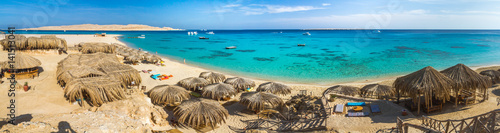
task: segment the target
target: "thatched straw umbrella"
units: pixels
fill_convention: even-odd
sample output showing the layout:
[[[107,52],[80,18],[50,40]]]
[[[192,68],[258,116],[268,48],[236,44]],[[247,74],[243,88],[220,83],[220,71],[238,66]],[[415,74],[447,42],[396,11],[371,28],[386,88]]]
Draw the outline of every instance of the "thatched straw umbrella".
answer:
[[[358,87],[349,86],[343,85],[335,85],[337,86],[333,86],[327,89],[323,92],[323,96],[327,96],[329,94],[336,93],[341,94],[355,96],[353,95],[359,94],[360,90]]]
[[[199,77],[202,78],[203,78],[207,80],[211,83],[218,83],[223,82],[226,78],[223,74],[214,72],[204,72],[200,73]]]
[[[151,102],[156,105],[165,106],[174,106],[179,105],[182,101],[187,100],[190,98],[189,92],[187,91],[183,88],[179,86],[167,85],[158,85],[153,88],[147,93],[149,98],[151,98]]]
[[[134,85],[138,85],[141,84],[142,80],[138,71],[134,68],[128,65],[124,65],[119,63],[101,63],[98,68],[99,70],[104,72],[105,73],[111,78],[113,78],[119,80],[123,83],[124,86],[132,85],[132,81]]]
[[[229,114],[227,110],[218,102],[214,100],[207,99],[201,98],[198,98],[184,101],[178,106],[174,110],[174,114],[179,122],[187,125],[193,128],[199,129],[208,126],[215,128],[217,124],[225,123],[225,120]]]
[[[200,90],[202,90],[202,86],[203,87],[209,84],[210,83],[206,80],[202,78],[194,77],[190,77],[188,78],[187,78],[180,80],[177,84],[183,87],[193,91]]]
[[[16,76],[17,79],[22,79],[33,78],[39,74],[38,67],[39,66],[41,65],[41,61],[31,56],[25,54],[19,53],[15,56],[14,60],[13,67],[12,69],[9,63],[3,63],[3,64],[2,68],[5,69],[6,74],[5,75],[6,77],[10,77],[11,74]],[[10,68],[11,69],[13,70],[11,72]]]
[[[254,87],[255,87],[255,82],[249,79],[243,78],[235,77],[233,78],[229,78],[224,81],[224,83],[230,84],[233,85],[234,88],[237,89],[238,93],[241,90],[243,90],[247,88]]]
[[[392,95],[394,91],[393,92],[392,86],[383,85],[377,84],[370,84],[365,86],[360,90],[362,95],[365,97],[376,96],[378,97],[383,96],[388,96]]]
[[[272,94],[277,94],[286,95],[291,93],[291,87],[288,86],[284,84],[273,82],[268,82],[266,83],[260,84],[256,91],[262,92],[262,91],[267,92],[274,93]]]
[[[142,58],[137,55],[129,55],[131,56],[127,56],[125,60],[131,62],[131,63],[135,63],[140,62]]]
[[[30,37],[26,38],[25,36],[21,35],[15,35],[16,38],[14,39],[17,51],[18,50],[35,50],[39,49],[43,50],[54,49],[62,49],[67,52],[67,44],[66,40],[59,38],[58,38],[53,35],[49,36],[43,36],[39,38],[37,37]],[[9,39],[4,39],[0,41],[4,48],[4,50],[8,50],[8,43]]]
[[[267,108],[273,108],[278,107],[284,104],[281,98],[278,96],[274,94],[267,92],[245,92],[247,93],[243,93],[240,98],[240,103],[247,106],[247,109],[258,112]]]
[[[116,47],[114,45],[106,44],[108,43],[94,42],[89,42],[85,43],[80,43],[81,48],[80,51],[85,54],[101,52],[106,53],[115,53],[116,51]]]
[[[70,69],[57,74],[57,79],[59,83],[63,86],[65,86],[70,80],[74,79],[92,77],[104,76],[107,75],[103,72],[93,68],[89,66],[83,65],[81,65],[76,67],[70,68]]]
[[[74,79],[67,83],[64,92],[67,99],[71,102],[79,101],[80,105],[83,105],[81,101],[86,100],[92,106],[100,106],[104,103],[120,100],[125,98],[124,92],[120,82],[116,80],[113,80],[104,76],[99,77],[95,77],[83,78]]]
[[[477,88],[478,89],[485,94],[485,99],[486,97],[486,92],[488,88],[492,85],[490,80],[479,74],[473,70],[463,64],[458,64],[454,66],[453,66],[442,71],[440,72],[447,76],[454,81],[455,81],[455,83],[453,87],[456,95],[455,94],[455,98],[456,106],[458,103],[458,96],[461,90],[465,90],[463,89],[469,90],[475,92]]]
[[[204,91],[202,95],[202,96],[207,97],[209,97],[213,99],[218,100],[225,98],[229,98],[236,95],[237,93],[233,87],[231,85],[223,83],[217,83],[209,85],[205,87],[204,86]]]
[[[41,61],[31,56],[25,54],[19,53],[18,52],[15,56],[13,66],[15,67],[12,69],[24,69],[33,68],[37,67],[41,65]],[[4,68],[10,68],[10,66],[8,66]]]
[[[443,74],[439,72],[432,67],[428,66],[420,70],[404,76],[397,78],[393,84],[394,88],[396,88],[396,92],[398,93],[398,102],[399,100],[399,93],[410,96],[414,102],[418,103],[418,114],[420,111],[420,96],[424,94],[425,101],[425,105],[427,108],[432,105],[432,97],[433,97],[444,102],[445,101],[449,100],[450,96],[451,90],[455,82]]]
[[[500,83],[500,73],[499,71],[489,70],[484,70],[486,71],[481,71],[480,74],[483,75],[490,77],[491,80],[493,84]]]

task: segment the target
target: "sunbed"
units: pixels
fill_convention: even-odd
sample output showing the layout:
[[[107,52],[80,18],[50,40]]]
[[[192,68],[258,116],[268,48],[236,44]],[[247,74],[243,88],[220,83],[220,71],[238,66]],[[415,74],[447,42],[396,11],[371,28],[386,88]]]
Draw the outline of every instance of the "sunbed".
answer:
[[[350,102],[346,104],[348,105],[346,106],[364,106],[367,104],[364,102]]]
[[[335,107],[335,112],[338,113],[343,113],[344,111],[344,105],[342,104],[337,104]]]
[[[350,117],[360,117],[369,116],[369,112],[348,112],[347,116]]]
[[[371,111],[373,113],[381,113],[381,111],[378,105],[370,105]]]

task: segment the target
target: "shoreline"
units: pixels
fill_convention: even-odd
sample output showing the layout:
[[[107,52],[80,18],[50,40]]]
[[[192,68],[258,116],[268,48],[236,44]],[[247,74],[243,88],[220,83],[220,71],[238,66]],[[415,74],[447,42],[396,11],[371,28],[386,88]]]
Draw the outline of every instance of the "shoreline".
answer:
[[[268,82],[275,81],[286,84],[291,85],[306,86],[325,87],[329,87],[335,85],[365,85],[369,84],[380,83],[388,81],[392,81],[399,77],[406,75],[406,74],[401,75],[400,74],[395,76],[386,76],[375,78],[367,78],[363,80],[350,81],[340,82],[325,82],[324,84],[318,83],[308,83],[298,82],[279,80],[273,79],[275,80],[264,79],[266,78],[261,78],[253,76],[244,75],[241,73],[236,72],[232,70],[226,70],[222,68],[219,69],[223,69],[222,71],[191,64],[187,63],[185,64],[181,61],[170,58],[160,54],[158,54],[163,60],[167,60],[173,62],[178,63],[181,65],[197,68],[207,71],[211,71],[221,73],[230,76],[238,77],[242,77],[257,81],[264,82]],[[499,64],[473,66],[469,66],[471,69],[476,71],[479,69],[483,69],[491,67],[496,67],[500,66],[500,62]],[[136,48],[131,46],[128,43],[123,41],[124,40],[117,39],[118,42],[123,45],[132,48]],[[117,35],[117,37],[120,37],[124,35],[114,34],[109,34],[112,35]],[[147,52],[151,53],[151,50]],[[408,72],[410,73],[406,73],[409,74],[412,72]],[[442,70],[437,70],[440,71]]]

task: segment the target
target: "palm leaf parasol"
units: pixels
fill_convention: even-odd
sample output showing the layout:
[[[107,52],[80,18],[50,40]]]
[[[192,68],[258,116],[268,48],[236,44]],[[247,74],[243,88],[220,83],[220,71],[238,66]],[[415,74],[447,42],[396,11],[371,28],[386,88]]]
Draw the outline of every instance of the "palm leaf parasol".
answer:
[[[217,84],[212,84],[205,87],[204,86],[204,91],[202,95],[205,97],[210,97],[210,98],[218,100],[222,98],[227,97],[235,96],[237,93],[233,87],[231,85],[223,83],[215,83]]]
[[[251,80],[244,78],[235,77],[233,78],[229,78],[224,81],[224,83],[230,84],[233,85],[234,88],[238,90],[242,90],[248,88],[253,87],[255,86],[255,82]]]
[[[278,96],[274,94],[267,92],[245,92],[247,93],[243,93],[240,98],[240,103],[247,106],[247,109],[255,111],[259,111],[263,110],[267,108],[272,108],[277,107],[283,105],[283,103],[282,99]]]
[[[184,101],[178,106],[174,110],[174,114],[178,119],[179,122],[187,125],[194,128],[202,128],[206,126],[214,127],[218,124],[225,123],[225,120],[229,114],[227,110],[218,102],[214,100],[207,99],[201,98],[197,98],[185,101]]]
[[[151,99],[151,102],[156,105],[165,106],[169,105],[170,106],[177,105],[181,102],[190,98],[189,92],[187,91],[183,88],[178,86],[168,85],[158,85],[151,89],[148,93],[148,97],[152,98]]]
[[[393,94],[393,90],[391,86],[376,84],[370,84],[365,86],[361,89],[361,91],[362,95],[366,97],[373,96],[389,96]]]
[[[353,95],[359,94],[359,90],[361,90],[357,87],[341,85],[337,85],[332,87],[331,87],[324,91],[323,96],[326,96],[327,94],[336,93],[341,94],[355,96]]]
[[[260,84],[256,91],[262,92],[260,91],[269,92],[275,94],[277,94],[286,95],[291,93],[291,89],[290,87],[280,83],[272,82],[268,82],[266,83]]]
[[[180,80],[177,84],[181,86],[190,90],[194,90],[193,91],[197,89],[205,86],[209,84],[210,83],[206,80],[202,78],[194,77],[190,77],[188,78],[187,78]]]
[[[223,74],[214,72],[204,72],[200,73],[199,77],[202,78],[203,78],[207,80],[211,83],[218,83],[223,82],[226,78]]]
[[[500,73],[499,71],[489,70],[484,70],[486,71],[481,71],[480,74],[483,75],[490,77],[490,78],[493,84],[494,83],[499,83],[500,81]]]

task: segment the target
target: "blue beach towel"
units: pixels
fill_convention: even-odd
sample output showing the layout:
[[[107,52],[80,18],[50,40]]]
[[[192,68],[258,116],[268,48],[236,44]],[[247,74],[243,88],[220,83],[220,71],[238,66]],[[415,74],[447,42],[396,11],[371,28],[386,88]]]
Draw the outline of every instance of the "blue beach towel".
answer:
[[[347,103],[347,106],[365,106],[366,105],[365,102],[351,102]]]
[[[371,111],[373,113],[381,113],[381,111],[378,105],[370,105]]]

